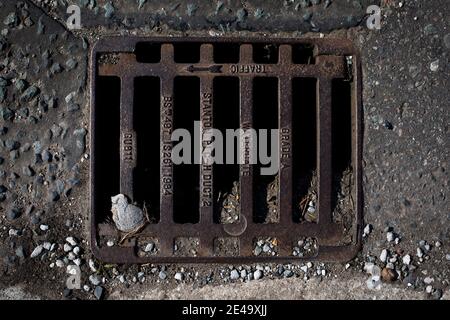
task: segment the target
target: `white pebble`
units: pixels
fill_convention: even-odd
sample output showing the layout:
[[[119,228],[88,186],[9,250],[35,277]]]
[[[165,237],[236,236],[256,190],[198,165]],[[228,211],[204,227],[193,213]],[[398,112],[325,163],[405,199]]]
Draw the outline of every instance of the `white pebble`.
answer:
[[[438,248],[442,246],[440,245],[442,245],[440,241],[436,241],[435,245],[437,249]]]
[[[151,252],[154,248],[154,244],[155,243],[151,242],[147,244],[144,250],[146,252]]]
[[[416,252],[417,257],[422,258],[423,257],[423,253],[421,249],[419,248],[417,248],[417,254]]]
[[[179,272],[177,272],[174,277],[176,280],[181,281],[185,278],[184,277],[183,273]]]
[[[364,229],[363,233],[363,237],[365,237],[369,235],[371,233],[372,227],[370,224],[367,224]]]
[[[262,279],[263,273],[261,270],[256,270],[254,273],[254,278],[255,280],[259,280],[261,277]]]
[[[299,268],[305,273],[306,273],[308,269],[309,268],[305,265]]]
[[[90,275],[89,277],[89,281],[95,286],[99,285],[100,284],[102,280],[100,276],[98,275]]]
[[[74,253],[73,252],[69,252],[69,255],[68,253],[67,257],[69,260],[73,260],[77,258],[76,257]]]
[[[434,60],[436,61],[431,62],[430,66],[430,70],[433,72],[437,71],[439,67],[439,60]]]
[[[45,242],[44,241],[43,246],[44,249],[49,251],[51,248],[51,243],[49,242]]]
[[[392,242],[394,239],[394,233],[392,232],[387,232],[386,237],[388,242]]]
[[[77,258],[72,261],[78,266],[80,266],[82,262],[80,258]]]
[[[88,285],[84,285],[83,288],[83,289],[85,292],[89,292],[90,291],[90,287]]]
[[[65,240],[72,246],[76,246],[77,244],[76,240],[72,237],[67,237]]]
[[[430,285],[429,284],[426,288],[426,292],[430,294],[431,292],[432,294],[433,289],[434,288]]]
[[[411,260],[411,258],[409,254],[407,255],[406,255],[402,258],[403,264],[408,265],[410,264]]]
[[[435,281],[434,280],[432,277],[427,277],[425,278],[424,279],[424,283],[426,284],[430,284]]]
[[[312,268],[313,266],[312,262],[307,262],[306,266],[309,268]]]
[[[10,229],[9,232],[9,236],[17,236],[19,232],[18,230],[14,229]]]
[[[43,250],[43,246],[42,245],[38,245],[33,251],[30,256],[32,258],[34,258],[40,255]]]
[[[107,246],[110,247],[114,246],[114,241],[112,240],[108,240],[107,242]]]
[[[65,243],[63,247],[64,252],[68,252],[72,251],[72,246],[66,243]]]
[[[77,255],[80,253],[80,249],[78,246],[74,248],[73,251],[74,254]]]
[[[56,266],[60,268],[64,266],[64,262],[61,260],[59,259],[55,261],[56,265]]]
[[[49,227],[48,225],[41,224],[40,226],[40,230],[45,231],[46,231],[50,228]]]
[[[88,264],[89,264],[89,268],[90,268],[92,272],[96,272],[97,270],[96,265],[95,267],[95,262],[91,259],[89,259]]]
[[[383,249],[381,253],[379,259],[380,257],[380,261],[384,262],[382,263],[386,262],[388,253],[386,249]]]

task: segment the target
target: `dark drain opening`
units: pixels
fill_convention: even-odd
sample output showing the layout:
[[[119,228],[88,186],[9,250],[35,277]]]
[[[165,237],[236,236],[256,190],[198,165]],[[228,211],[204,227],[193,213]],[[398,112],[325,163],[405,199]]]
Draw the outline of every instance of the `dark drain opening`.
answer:
[[[237,220],[239,215],[239,191],[238,187],[239,179],[239,166],[237,163],[237,156],[238,146],[237,139],[234,140],[234,147],[232,151],[226,147],[226,129],[230,129],[237,130],[240,126],[239,103],[239,79],[235,77],[216,77],[213,82],[213,110],[214,128],[220,130],[224,138],[223,159],[223,164],[213,164],[213,170],[214,190],[213,195],[214,219],[215,223],[231,223]],[[227,164],[227,156],[234,156],[232,163]]]
[[[278,49],[279,49],[278,45],[270,44],[259,44],[259,43],[253,45],[253,59],[255,63],[268,64],[274,64],[278,62]]]
[[[136,77],[134,83],[134,128],[136,132],[137,140],[137,163],[134,172],[134,199],[140,207],[145,207],[151,222],[159,222],[160,199],[159,195],[160,185],[160,157],[159,153],[160,147],[160,141],[159,137],[160,131],[160,79],[157,77]]]
[[[174,59],[176,63],[198,63],[200,60],[200,43],[192,42],[193,43],[187,42],[188,43],[183,42],[181,43],[174,43]]]
[[[293,213],[295,222],[304,221],[307,212],[309,201],[313,201],[314,195],[316,192],[316,150],[316,132],[317,128],[316,123],[316,86],[317,80],[313,78],[294,78],[292,82],[293,102],[293,116],[292,121],[293,139],[293,149],[292,153],[293,157]],[[314,215],[311,215],[309,221],[315,222]]]
[[[346,202],[345,198],[351,196],[352,176],[352,165],[351,160],[352,148],[351,97],[352,83],[343,79],[334,79],[332,82],[332,158],[333,174],[332,210],[335,210],[336,206],[342,205]],[[352,208],[346,208],[345,212],[350,212]]]
[[[136,59],[138,62],[145,63],[156,63],[160,62],[161,58],[161,44],[157,43],[145,42],[139,42],[136,44],[135,51]]]
[[[177,223],[199,223],[199,165],[194,163],[194,150],[193,145],[194,141],[186,145],[191,147],[190,154],[190,164],[184,164],[174,165],[174,193],[173,198],[174,214],[174,221]],[[187,129],[192,139],[194,139],[194,121],[199,121],[200,113],[200,93],[199,95],[200,85],[199,78],[195,77],[175,77],[174,82],[174,129]],[[180,153],[185,156],[184,152]]]
[[[296,64],[313,64],[315,63],[314,54],[313,56],[314,46],[312,45],[304,44],[300,44],[292,47],[292,55],[293,63]]]
[[[119,144],[120,140],[120,87],[121,83],[119,77],[110,77],[102,76],[97,78],[97,86],[95,100],[96,105],[95,114],[95,124],[94,137],[97,151],[94,172],[94,182],[98,187],[94,189],[96,213],[101,221],[110,215],[111,196],[118,194],[120,191],[120,180],[119,173],[120,159],[119,152],[120,148]]]
[[[216,63],[238,63],[240,58],[240,48],[239,44],[235,43],[216,43],[213,45],[214,61]]]
[[[267,147],[267,155],[272,157],[272,153],[278,154],[277,150],[272,150],[271,146],[270,129],[278,129],[278,79],[270,77],[255,77],[253,84],[253,115],[254,119],[253,128],[258,131],[260,129],[267,129],[266,139],[262,141]],[[275,222],[279,222],[279,201],[278,197],[279,183],[278,174],[270,175],[261,175],[261,168],[267,166],[260,163],[260,149],[262,136],[258,133],[258,162],[254,167],[253,171],[254,183],[254,201],[253,205],[254,211],[254,221],[258,223]]]

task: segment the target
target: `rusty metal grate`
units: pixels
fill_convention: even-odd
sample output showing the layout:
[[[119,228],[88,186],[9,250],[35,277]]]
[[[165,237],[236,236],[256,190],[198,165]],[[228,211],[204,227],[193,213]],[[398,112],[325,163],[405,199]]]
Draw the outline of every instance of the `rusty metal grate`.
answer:
[[[360,248],[361,226],[361,145],[359,56],[348,41],[340,39],[154,38],[102,38],[93,49],[91,59],[91,228],[93,253],[101,260],[118,263],[215,262],[239,263],[263,261],[291,261],[299,259],[330,261],[344,261],[352,258]],[[249,127],[256,126],[280,129],[280,169],[277,175],[266,179],[258,176],[253,165],[176,166],[170,162],[171,141],[169,136],[175,127],[186,125],[192,119],[199,119],[205,127],[217,125],[223,128]],[[148,208],[151,222],[136,234],[126,237],[115,229],[110,220],[110,196],[123,193],[139,206]],[[225,223],[220,219],[224,209],[223,192],[229,195],[234,193],[239,219],[233,223]],[[142,248],[152,242],[152,251]],[[274,196],[269,200],[269,188]],[[270,209],[275,215],[268,218]]]

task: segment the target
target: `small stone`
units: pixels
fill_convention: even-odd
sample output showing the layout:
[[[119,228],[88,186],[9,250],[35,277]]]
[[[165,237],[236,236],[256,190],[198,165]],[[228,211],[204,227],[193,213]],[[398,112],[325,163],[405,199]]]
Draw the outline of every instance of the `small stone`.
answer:
[[[76,68],[78,63],[77,62],[75,59],[71,58],[67,60],[65,64],[66,64],[67,70],[71,70]]]
[[[89,259],[88,263],[89,267],[92,272],[97,272],[97,269],[95,263],[92,259]]]
[[[94,291],[94,295],[98,300],[102,299],[104,292],[104,291],[103,287],[99,286],[97,286]]]
[[[442,244],[440,241],[436,241],[435,243],[435,247],[438,248],[440,248]]]
[[[430,66],[430,70],[433,72],[437,71],[439,67],[439,59],[436,60],[432,62],[431,62]]]
[[[49,242],[44,242],[43,244],[43,248],[48,251],[50,251],[51,247],[51,243]]]
[[[95,275],[90,275],[89,277],[89,281],[90,281],[92,285],[97,286],[102,282],[102,280],[101,276],[94,274]]]
[[[380,255],[380,261],[384,262],[382,263],[386,262],[388,253],[386,249],[383,249]]]
[[[395,237],[393,232],[387,232],[386,234],[386,238],[388,242],[392,242],[393,241]]]
[[[261,279],[263,275],[263,272],[260,270],[256,270],[253,275],[254,279],[257,280]]]
[[[240,275],[238,271],[235,269],[233,269],[230,273],[230,278],[231,280],[235,280],[239,279]]]
[[[263,249],[259,246],[256,246],[254,249],[254,255],[258,256],[259,255],[260,255]]]
[[[445,35],[443,39],[445,47],[448,49],[450,49],[450,33],[449,33]]]
[[[65,243],[63,247],[64,252],[68,252],[72,251],[72,246],[66,243]]]
[[[425,290],[427,294],[428,292],[428,294],[432,293],[433,289],[434,288],[430,285],[428,285]]]
[[[28,85],[26,81],[22,79],[19,79],[15,81],[15,87],[18,92],[22,93]]]
[[[417,248],[416,253],[417,257],[422,258],[424,254],[423,253],[421,249],[422,248]]]
[[[59,63],[55,63],[50,67],[50,71],[52,74],[56,74],[62,72],[63,69],[62,68],[60,64]]]
[[[155,243],[152,242],[148,243],[144,249],[144,252],[151,252],[154,248],[154,244]]]
[[[389,268],[383,268],[381,272],[381,277],[383,281],[387,282],[391,282],[395,280],[396,278],[396,272],[393,270]]]
[[[434,279],[431,277],[427,277],[425,278],[424,279],[424,283],[428,285],[432,283],[433,281],[434,283]]]
[[[159,274],[160,275],[158,275],[161,280],[165,280],[167,277],[167,275],[165,271],[160,271]]]
[[[74,237],[68,237],[64,240],[72,246],[76,246],[77,244],[77,242]]]
[[[42,245],[38,245],[32,252],[30,256],[32,258],[34,258],[40,255],[43,250],[43,246]]]
[[[20,208],[14,207],[7,211],[7,219],[11,221],[14,220],[15,220],[21,216],[22,212],[22,210]]]
[[[180,272],[177,272],[174,277],[176,280],[181,281],[184,279],[184,274]]]
[[[16,248],[15,252],[16,256],[20,258],[21,259],[25,258],[24,250],[22,246],[20,246]]]
[[[35,175],[35,171],[30,166],[26,166],[22,168],[22,170],[23,174],[29,177],[31,177]]]
[[[402,260],[403,264],[408,265],[410,264],[411,260],[411,258],[409,254],[404,256],[403,256]]]
[[[55,260],[57,261],[55,262],[57,267],[62,268],[64,266],[64,262],[62,260],[58,259],[59,260]]]
[[[114,6],[113,6],[111,1],[107,3],[103,6],[103,8],[105,11],[105,18],[109,19],[110,18],[113,16],[115,10]]]
[[[77,255],[80,253],[81,250],[78,246],[74,248],[73,251],[74,254]]]
[[[28,102],[32,100],[39,92],[39,90],[38,88],[34,86],[30,86],[30,87],[26,89],[20,97],[20,101],[23,102]]]
[[[10,12],[3,21],[4,25],[6,25],[9,27],[14,27],[18,25],[20,20],[19,19],[19,18],[15,12]]]

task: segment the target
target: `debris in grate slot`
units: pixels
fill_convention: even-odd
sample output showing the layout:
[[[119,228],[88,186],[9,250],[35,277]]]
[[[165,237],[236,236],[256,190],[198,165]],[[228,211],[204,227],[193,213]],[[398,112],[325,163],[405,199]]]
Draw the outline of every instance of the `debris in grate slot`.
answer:
[[[195,257],[197,256],[198,248],[200,243],[198,238],[186,237],[179,237],[175,239],[174,244],[174,255],[177,256],[191,257]]]
[[[341,242],[342,245],[352,243],[352,231],[354,227],[352,222],[355,208],[355,204],[352,193],[353,176],[353,172],[351,167],[347,167],[342,173],[342,175],[335,175],[333,185],[337,190],[333,193],[336,194],[336,203],[333,212],[333,222],[337,223],[343,226],[343,238]]]
[[[312,175],[310,185],[308,189],[307,194],[302,198],[298,204],[298,207],[301,214],[301,221],[305,221],[315,223],[317,222],[317,210],[316,206],[317,192],[317,175],[315,170]]]
[[[218,202],[221,204],[222,210],[221,208],[220,222],[223,224],[229,224],[237,222],[239,220],[240,206],[239,181],[234,181],[231,191],[219,196]]]
[[[214,239],[214,252],[216,256],[238,256],[239,254],[239,238],[229,237],[227,238],[218,238]]]
[[[146,222],[146,218],[144,214],[143,210],[136,206],[128,203],[128,199],[122,194],[118,194],[118,195],[111,197],[112,206],[111,209],[112,214],[112,218],[118,230],[125,232],[132,232],[137,230],[143,227]]]
[[[314,238],[308,237],[298,241],[294,246],[292,254],[295,256],[302,257],[311,257],[316,255],[318,251],[318,247],[317,240]]]
[[[139,237],[138,242],[138,247],[139,249],[138,254],[140,257],[144,257],[158,254],[159,250],[159,242],[156,238],[144,237]]]
[[[115,65],[119,63],[120,59],[120,58],[119,54],[115,53],[103,53],[99,55],[98,59],[98,63],[101,64],[108,64]]]
[[[276,176],[271,177],[269,181],[266,180],[266,182],[257,184],[256,188],[257,188],[255,199],[256,218],[259,223],[275,223],[279,222],[279,204],[278,200],[279,194],[278,195],[279,187],[279,175],[274,175]]]
[[[255,256],[276,256],[278,253],[278,240],[275,238],[270,237],[266,238],[259,238],[255,239],[254,247],[253,252]]]

